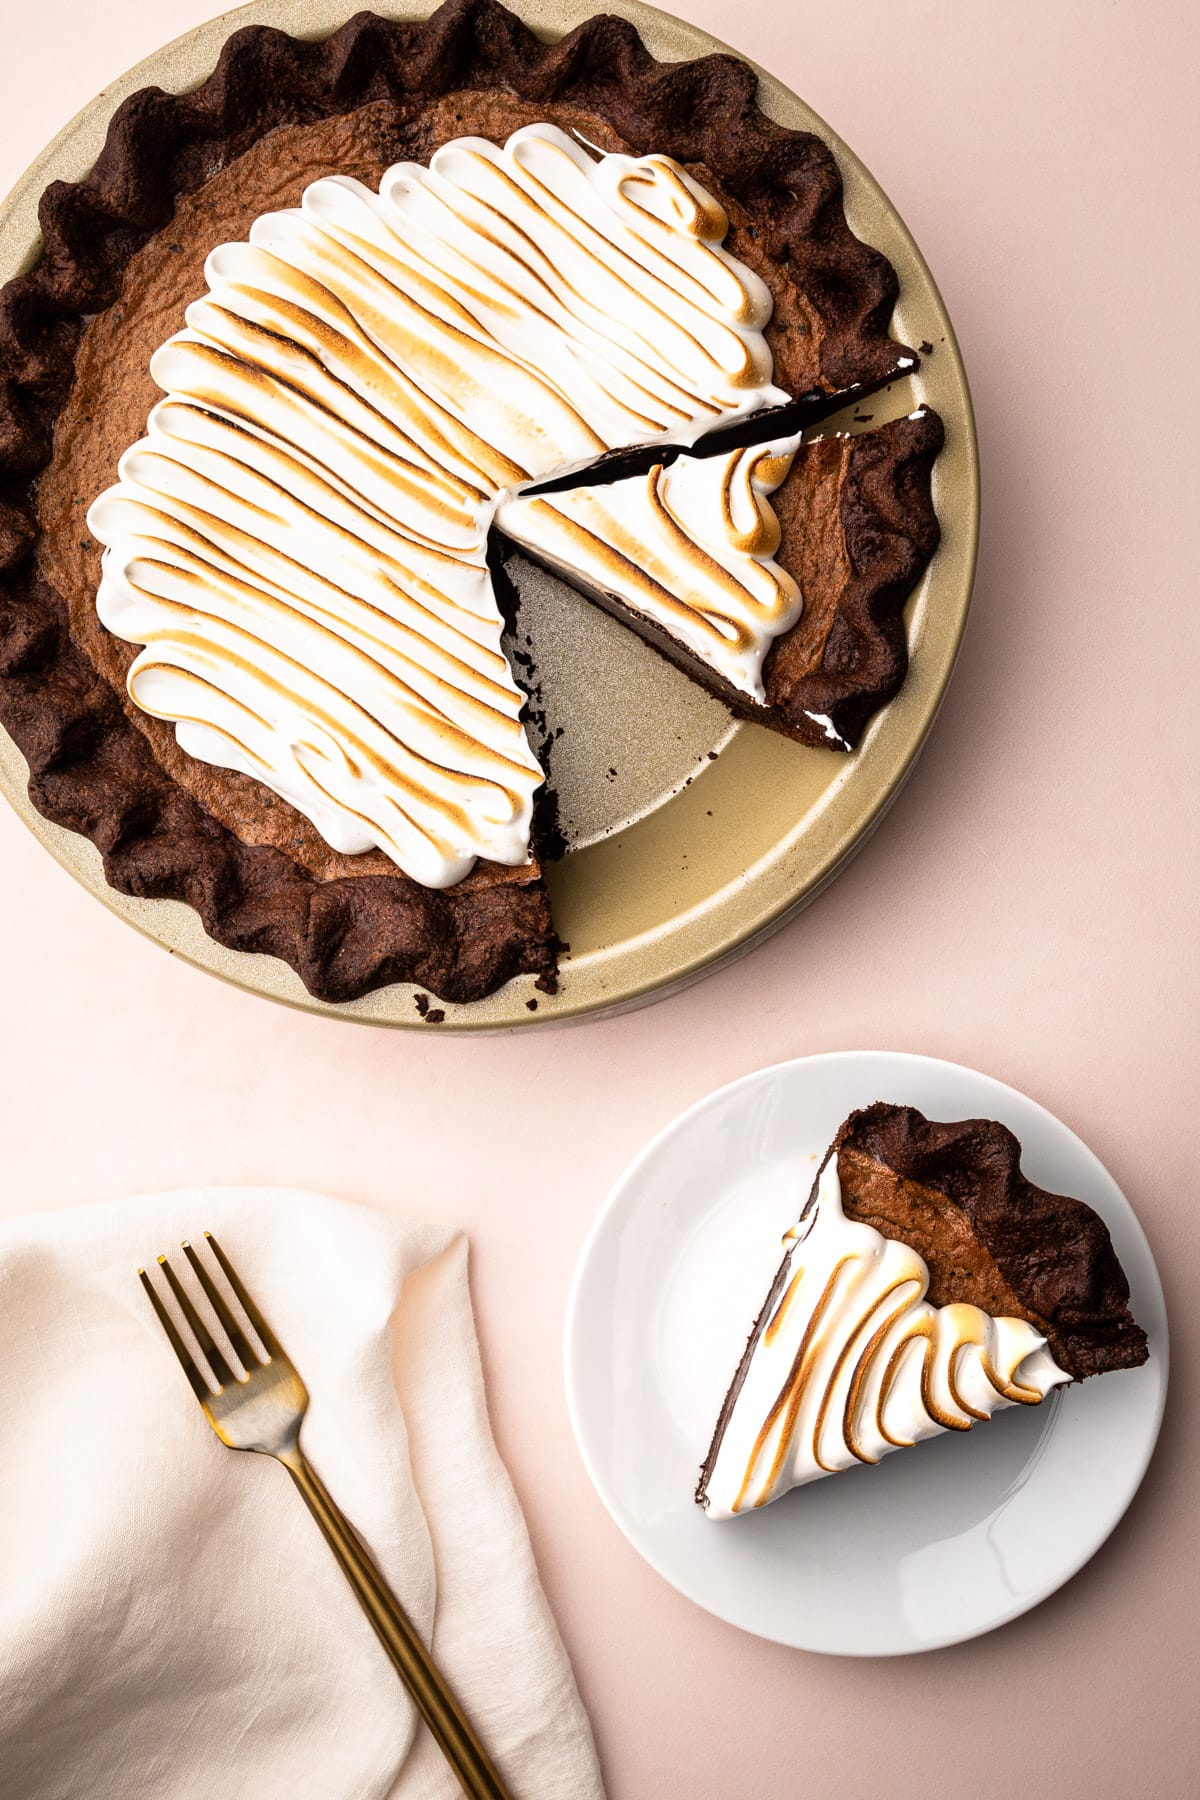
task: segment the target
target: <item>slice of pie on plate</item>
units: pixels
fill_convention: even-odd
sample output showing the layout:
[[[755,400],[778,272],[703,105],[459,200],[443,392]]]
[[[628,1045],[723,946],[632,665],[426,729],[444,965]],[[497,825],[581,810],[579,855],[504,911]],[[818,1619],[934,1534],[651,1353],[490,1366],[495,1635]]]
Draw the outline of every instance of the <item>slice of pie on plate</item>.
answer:
[[[92,174],[43,196],[43,258],[0,295],[0,718],[30,763],[30,796],[45,816],[93,838],[114,888],[189,901],[221,944],[283,957],[318,998],[338,1002],[403,979],[464,1002],[523,972],[553,982],[557,947],[536,852],[544,770],[528,739],[487,550],[495,510],[522,485],[570,470],[577,485],[610,477],[630,448],[661,445],[662,481],[682,491],[668,458],[720,444],[741,498],[725,527],[730,557],[752,560],[750,611],[775,587],[736,679],[669,632],[669,650],[737,708],[805,742],[847,748],[904,675],[901,605],[937,542],[928,484],[941,429],[931,414],[763,458],[720,434],[768,438],[916,366],[887,332],[897,290],[891,266],[846,226],[836,163],[819,138],[773,125],[756,109],[754,72],[730,56],[660,66],[624,21],[600,16],[548,46],[493,0],[450,0],[429,21],[394,23],[363,13],[321,45],[255,26],[233,34],[212,77],[185,96],[147,89],[123,103]],[[715,622],[682,587],[675,603]]]
[[[1055,1387],[1147,1361],[1146,1335],[1130,1314],[1128,1285],[1103,1222],[1085,1202],[1040,1190],[1020,1173],[1020,1144],[1002,1124],[984,1119],[945,1124],[928,1121],[914,1108],[877,1103],[849,1116],[828,1152],[798,1222],[784,1237],[784,1255],[723,1403],[695,1496],[710,1518],[727,1520],[760,1507],[805,1482],[863,1464],[947,1430],[966,1431],[1004,1407],[1039,1404]]]

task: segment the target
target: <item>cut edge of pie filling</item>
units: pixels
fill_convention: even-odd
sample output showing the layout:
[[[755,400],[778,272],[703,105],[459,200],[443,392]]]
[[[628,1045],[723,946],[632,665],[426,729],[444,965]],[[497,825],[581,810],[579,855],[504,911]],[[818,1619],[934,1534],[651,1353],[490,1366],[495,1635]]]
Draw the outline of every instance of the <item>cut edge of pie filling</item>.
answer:
[[[547,778],[522,722],[526,699],[502,648],[504,625],[486,560],[492,526],[587,593],[608,592],[744,701],[761,704],[763,656],[803,609],[798,583],[775,560],[781,532],[771,501],[800,444],[805,402],[776,387],[765,335],[773,300],[762,279],[723,248],[729,222],[717,199],[667,156],[595,155],[561,129],[544,123],[517,130],[503,146],[472,137],[449,141],[425,165],[396,163],[375,190],[336,174],[309,185],[298,208],[259,217],[247,241],[218,245],[205,263],[208,286],[149,365],[164,395],[87,518],[104,551],[96,607],[107,630],[142,647],[126,678],[135,705],[174,726],[181,749],[199,760],[258,778],[305,815],[336,851],[379,849],[422,886],[450,888],[481,859],[517,867],[529,862],[535,796]]]

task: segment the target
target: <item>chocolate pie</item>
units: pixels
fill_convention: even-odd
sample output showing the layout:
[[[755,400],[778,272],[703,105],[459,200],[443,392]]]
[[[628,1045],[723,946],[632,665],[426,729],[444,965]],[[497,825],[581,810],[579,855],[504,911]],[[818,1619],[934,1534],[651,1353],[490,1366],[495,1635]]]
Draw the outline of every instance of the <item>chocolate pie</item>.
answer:
[[[188,900],[221,944],[283,957],[318,998],[340,1002],[403,979],[457,1002],[481,997],[521,972],[552,983],[557,947],[536,854],[547,795],[503,637],[511,598],[496,563],[505,532],[603,601],[736,709],[804,743],[848,750],[904,677],[903,604],[938,542],[929,484],[942,426],[927,409],[873,432],[800,441],[820,414],[915,367],[915,356],[888,337],[895,273],[846,226],[834,158],[817,137],[776,126],[757,111],[753,71],[730,55],[660,66],[626,22],[602,15],[548,46],[493,0],[450,0],[428,22],[395,23],[362,13],[321,45],[255,26],[232,35],[211,78],[186,96],[144,89],[119,108],[93,173],[42,197],[43,258],[0,294],[0,719],[30,762],[30,798],[47,817],[93,838],[119,891]]]
[[[997,1121],[931,1122],[914,1108],[877,1103],[849,1116],[827,1154],[798,1223],[784,1238],[784,1255],[722,1406],[695,1496],[711,1518],[727,1519],[767,1504],[796,1485],[879,1458],[944,1430],[966,1431],[1006,1406],[1039,1404],[1056,1386],[1146,1362],[1147,1336],[1129,1312],[1129,1287],[1103,1222],[1083,1201],[1043,1191],[1023,1177],[1017,1138]]]

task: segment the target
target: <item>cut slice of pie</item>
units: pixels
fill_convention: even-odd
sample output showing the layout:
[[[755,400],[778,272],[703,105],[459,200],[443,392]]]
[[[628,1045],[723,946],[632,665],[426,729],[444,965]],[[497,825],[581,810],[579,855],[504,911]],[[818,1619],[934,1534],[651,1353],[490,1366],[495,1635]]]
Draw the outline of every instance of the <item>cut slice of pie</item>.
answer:
[[[771,497],[791,471],[800,442],[796,435],[716,455],[683,455],[607,485],[583,485],[502,499],[495,518],[498,529],[528,553],[595,600],[731,703],[762,702],[762,663],[771,642],[793,625],[804,605],[799,586],[778,560],[781,533]]]
[[[1003,1407],[1038,1404],[1057,1386],[1147,1361],[1147,1338],[1129,1310],[1129,1287],[1103,1222],[1086,1203],[1037,1188],[1020,1173],[1020,1144],[1002,1124],[984,1119],[945,1124],[927,1120],[914,1108],[877,1103],[848,1117],[827,1155],[798,1223],[784,1237],[785,1254],[724,1399],[695,1498],[711,1518],[728,1519],[768,1503],[799,1484],[862,1464],[946,1430],[965,1431]]]
[[[807,744],[849,751],[856,743],[870,715],[899,689],[908,664],[903,606],[937,546],[939,530],[931,495],[931,472],[944,435],[938,415],[925,409],[872,431],[819,439],[802,447],[797,435],[708,456],[687,454],[603,486],[581,484],[502,500],[495,522],[504,535],[632,626],[738,713]]]

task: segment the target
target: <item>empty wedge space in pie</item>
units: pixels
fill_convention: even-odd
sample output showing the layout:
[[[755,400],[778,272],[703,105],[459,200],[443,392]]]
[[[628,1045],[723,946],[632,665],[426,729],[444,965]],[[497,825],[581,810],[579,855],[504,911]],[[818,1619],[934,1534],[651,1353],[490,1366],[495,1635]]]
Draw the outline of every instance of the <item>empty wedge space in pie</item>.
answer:
[[[220,943],[284,957],[318,998],[345,1001],[391,981],[413,980],[454,1001],[478,999],[522,972],[553,985],[558,951],[535,845],[548,802],[545,748],[530,741],[521,672],[505,655],[514,597],[496,571],[506,542],[518,545],[644,637],[733,710],[806,746],[848,752],[904,679],[908,653],[902,608],[939,542],[930,484],[943,426],[927,406],[871,430],[806,438],[823,412],[912,372],[917,356],[887,335],[897,285],[890,265],[846,226],[835,160],[817,137],[770,124],[756,108],[752,72],[729,58],[706,61],[701,95],[650,59],[628,26],[597,18],[559,46],[543,45],[491,0],[452,0],[427,22],[393,26],[364,14],[318,47],[254,26],[233,35],[212,78],[186,97],[145,90],[119,109],[93,174],[46,194],[44,261],[9,286],[2,325],[26,374],[7,395],[7,444],[25,483],[6,515],[4,578],[19,626],[0,670],[0,715],[29,760],[33,802],[50,818],[92,835],[123,892],[188,899]],[[345,79],[358,64],[385,71],[372,85]]]

